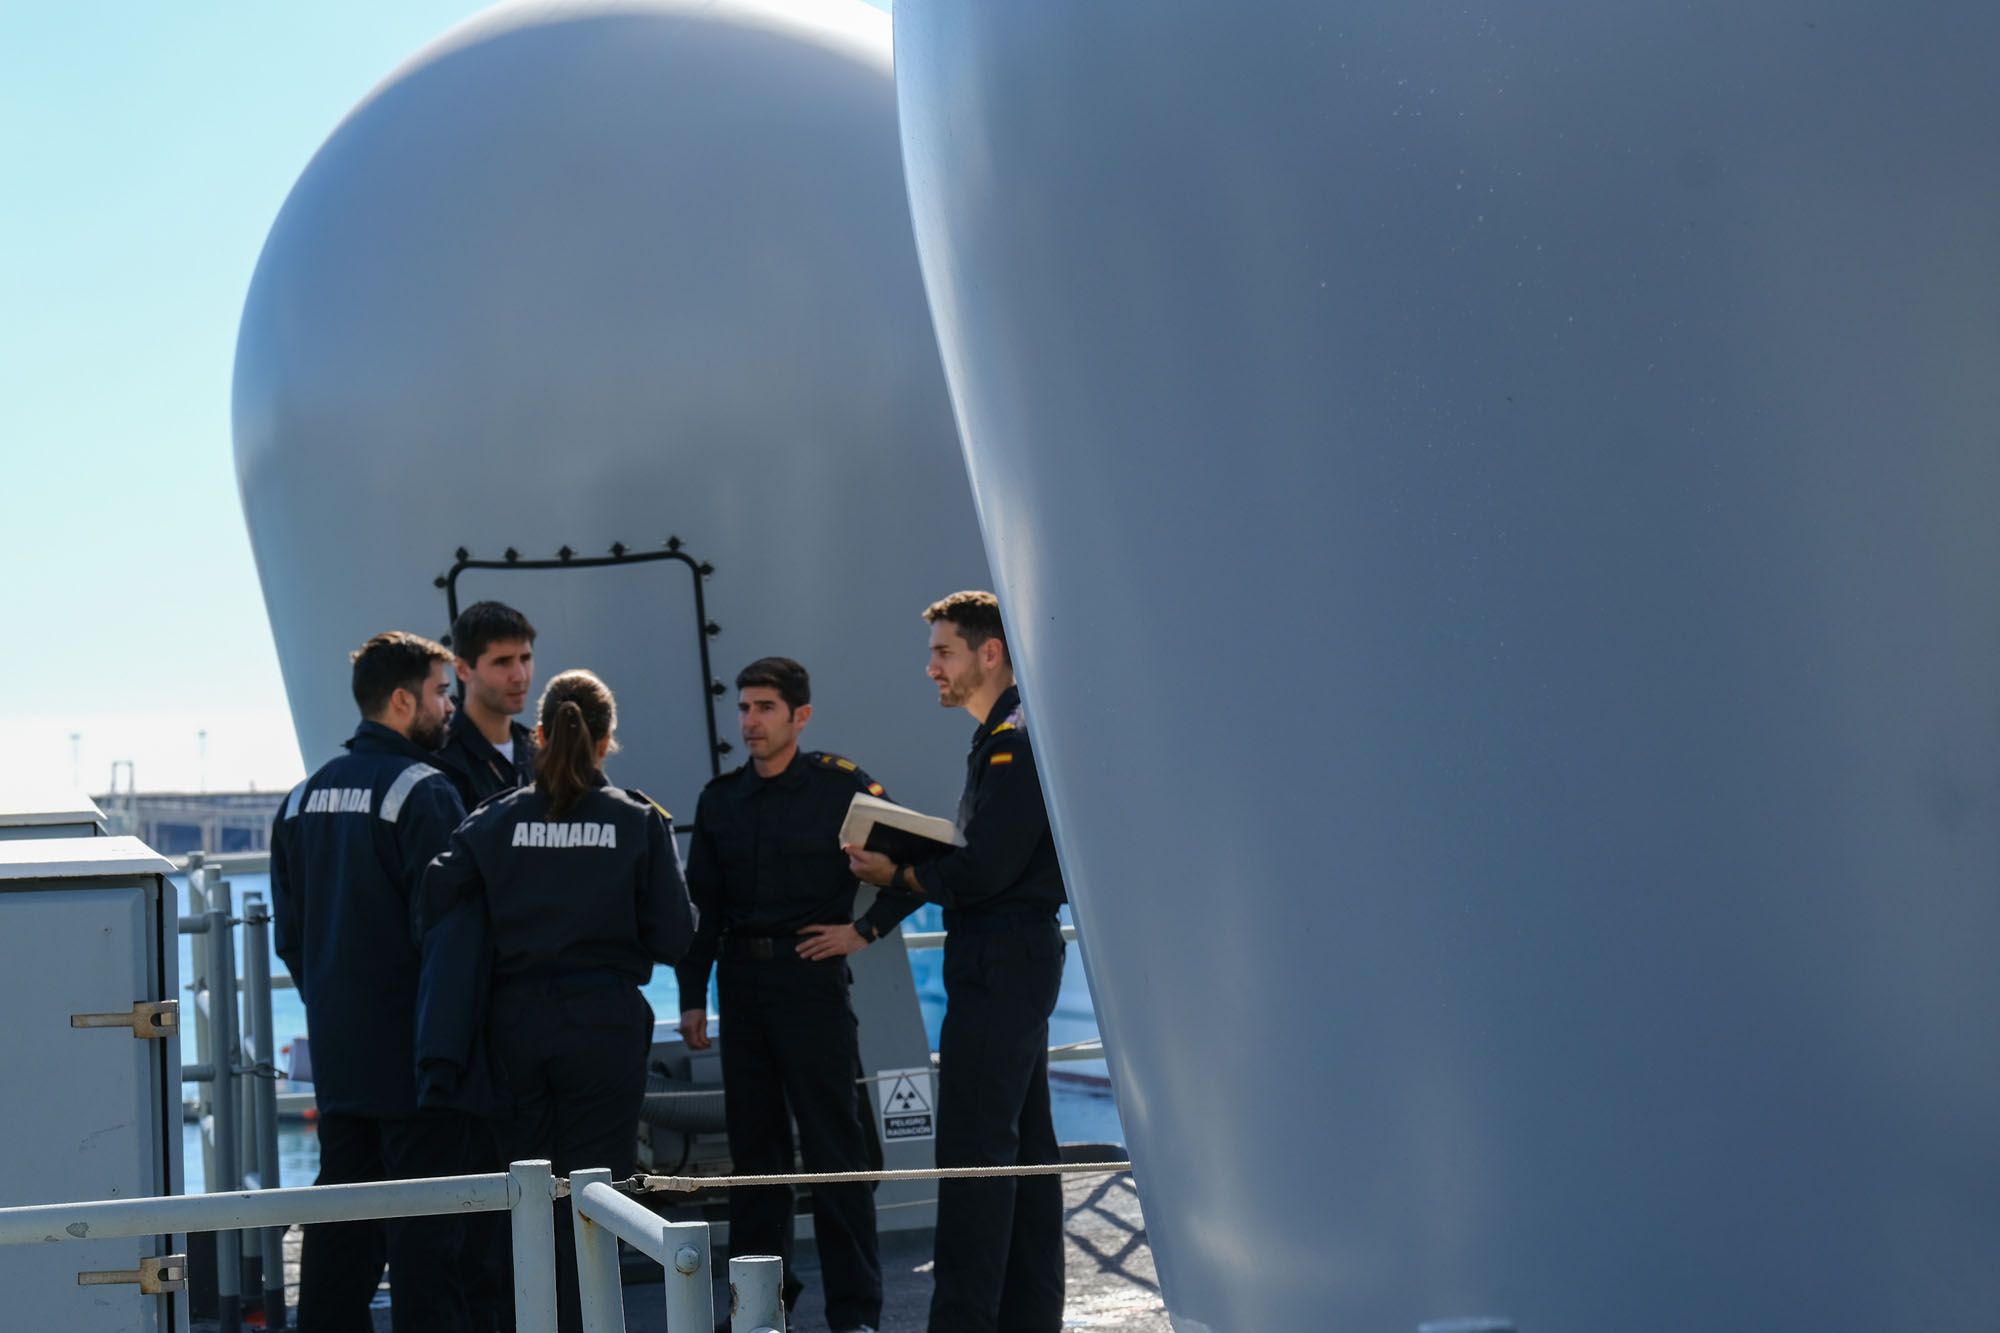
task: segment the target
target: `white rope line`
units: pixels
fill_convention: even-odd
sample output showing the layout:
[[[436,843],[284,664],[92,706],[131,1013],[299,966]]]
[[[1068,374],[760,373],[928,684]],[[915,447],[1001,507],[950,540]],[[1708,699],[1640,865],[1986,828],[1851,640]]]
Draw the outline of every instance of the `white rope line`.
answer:
[[[1049,1048],[1050,1055],[1093,1047],[1100,1047],[1103,1041],[1100,1036],[1056,1045]]]
[[[640,1175],[633,1178],[639,1192],[693,1192],[712,1187],[741,1187],[854,1183],[878,1183],[907,1180],[975,1179],[1078,1174],[1121,1174],[1132,1170],[1130,1161],[1113,1162],[1085,1162],[983,1167],[959,1167],[846,1172],[689,1177],[683,1176]]]

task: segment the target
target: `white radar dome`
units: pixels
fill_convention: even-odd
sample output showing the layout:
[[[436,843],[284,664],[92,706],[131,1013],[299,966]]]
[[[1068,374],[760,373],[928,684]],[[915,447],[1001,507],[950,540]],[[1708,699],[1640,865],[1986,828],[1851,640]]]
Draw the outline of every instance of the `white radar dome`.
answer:
[[[236,458],[246,516],[307,766],[323,763],[354,724],[347,652],[382,628],[445,634],[453,607],[492,597],[521,608],[538,626],[538,680],[570,666],[596,668],[620,695],[622,752],[611,769],[686,818],[714,766],[733,767],[733,674],[758,655],[792,655],[812,670],[819,713],[806,743],[853,755],[908,803],[948,808],[956,792],[964,720],[936,708],[923,679],[923,605],[988,577],[916,262],[899,157],[887,16],[854,0],[633,3],[502,5],[451,32],[396,71],[342,122],[306,168],[273,227],[245,303],[235,377]]]

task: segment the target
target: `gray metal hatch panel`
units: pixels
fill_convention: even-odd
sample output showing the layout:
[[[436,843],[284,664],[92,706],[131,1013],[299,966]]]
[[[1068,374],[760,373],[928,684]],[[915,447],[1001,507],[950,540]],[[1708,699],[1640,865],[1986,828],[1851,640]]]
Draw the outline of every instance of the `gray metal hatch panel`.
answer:
[[[2000,8],[1987,3],[1426,3],[897,0],[896,56],[908,179],[929,295],[1014,647],[1168,1305],[1183,1327],[1413,1330],[1423,1321],[1505,1313],[1526,1333],[1622,1328],[2000,1328],[2000,1060],[2000,818],[2000,153]]]
[[[170,875],[176,872],[173,864],[136,838],[127,836],[0,840],[0,882],[150,875]]]
[[[154,1196],[171,1178],[162,1156],[179,1140],[179,1123],[163,1123],[162,1108],[179,1100],[161,1096],[159,1043],[133,1040],[129,1029],[72,1029],[70,1014],[125,1011],[135,1000],[173,997],[153,973],[152,888],[126,880],[118,885],[64,884],[0,894],[0,1011],[7,1015],[10,1057],[22,1072],[0,1104],[0,1141],[8,1145],[0,1178],[0,1205]],[[162,1248],[157,1237],[0,1247],[0,1275],[9,1303],[0,1324],[8,1328],[126,1333],[162,1327],[166,1301],[140,1295],[134,1285],[78,1286],[76,1272],[130,1269]],[[30,1070],[61,1073],[31,1082],[24,1073]],[[84,837],[75,842],[88,846],[112,840]]]

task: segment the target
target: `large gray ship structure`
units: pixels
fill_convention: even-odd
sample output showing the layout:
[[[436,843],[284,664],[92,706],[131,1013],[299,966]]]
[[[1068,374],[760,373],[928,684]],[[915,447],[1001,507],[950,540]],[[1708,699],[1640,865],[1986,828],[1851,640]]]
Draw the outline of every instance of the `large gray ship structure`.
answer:
[[[2000,9],[1967,3],[1198,4],[1155,0],[898,0],[893,24],[854,0],[635,0],[495,9],[413,58],[333,132],[277,219],[247,303],[236,377],[237,453],[246,512],[304,752],[317,762],[346,729],[345,651],[384,625],[439,632],[452,604],[491,594],[535,608],[547,667],[595,666],[627,701],[625,777],[683,811],[718,761],[709,682],[749,656],[784,651],[813,665],[831,747],[856,750],[913,805],[948,806],[964,728],[915,688],[922,603],[993,576],[1006,606],[1166,1300],[1179,1329],[1989,1329],[2000,1325],[2000,819],[2000,79]]]

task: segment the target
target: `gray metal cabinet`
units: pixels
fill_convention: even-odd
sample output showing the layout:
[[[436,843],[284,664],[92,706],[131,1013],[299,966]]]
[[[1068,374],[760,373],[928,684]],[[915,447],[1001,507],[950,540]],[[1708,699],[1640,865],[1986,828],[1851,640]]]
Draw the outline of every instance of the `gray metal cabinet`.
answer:
[[[78,794],[32,800],[10,798],[5,808],[0,808],[0,841],[23,839],[43,839],[99,836],[105,832],[105,816],[90,798]]]
[[[168,862],[132,837],[0,838],[0,1015],[4,1013],[8,1078],[0,1087],[0,1206],[179,1194],[182,1181],[179,1047],[173,1001],[178,990],[177,901]],[[188,1327],[183,1296],[145,1293],[139,1282],[119,1279],[181,1249],[175,1236],[0,1247],[0,1291],[7,1293],[0,1327],[92,1333],[178,1333]]]

